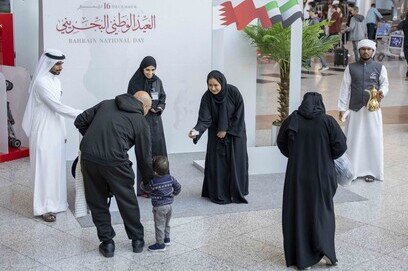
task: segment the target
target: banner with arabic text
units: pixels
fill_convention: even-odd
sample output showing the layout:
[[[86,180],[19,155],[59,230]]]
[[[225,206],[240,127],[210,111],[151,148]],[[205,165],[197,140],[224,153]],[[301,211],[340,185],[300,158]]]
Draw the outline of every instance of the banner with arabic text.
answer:
[[[138,68],[143,57],[151,54],[157,61],[157,75],[162,79],[167,98],[167,106],[162,116],[168,149],[169,153],[191,151],[191,142],[185,134],[195,124],[201,95],[206,88],[206,76],[211,67],[212,2],[208,0],[178,0],[176,5],[174,1],[152,0],[147,1],[123,0],[100,1],[92,0],[43,0],[43,43],[45,48],[54,48],[63,51],[66,57],[61,78],[63,90],[63,102],[77,108],[86,109],[105,99],[111,99],[119,94],[126,93],[129,80]],[[77,140],[78,135],[70,120],[67,125],[71,125],[70,138]],[[71,154],[78,150],[69,150]]]

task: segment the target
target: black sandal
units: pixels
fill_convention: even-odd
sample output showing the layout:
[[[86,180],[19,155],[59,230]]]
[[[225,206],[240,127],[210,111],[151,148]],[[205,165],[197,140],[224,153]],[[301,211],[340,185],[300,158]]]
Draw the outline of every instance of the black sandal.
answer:
[[[375,180],[376,179],[372,176],[368,176],[370,175],[366,176],[365,175],[364,180],[367,182],[374,182]]]
[[[55,222],[56,220],[56,214],[54,213],[50,213],[52,212],[48,213],[42,215],[42,219],[47,222]]]

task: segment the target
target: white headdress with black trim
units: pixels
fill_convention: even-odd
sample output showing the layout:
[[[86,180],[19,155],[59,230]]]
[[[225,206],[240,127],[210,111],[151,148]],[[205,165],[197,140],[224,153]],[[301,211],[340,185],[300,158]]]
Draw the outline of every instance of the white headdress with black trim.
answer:
[[[46,75],[50,70],[56,63],[65,59],[64,55],[61,51],[53,49],[47,49],[41,56],[36,69],[32,78],[28,91],[29,97],[23,119],[22,123],[22,127],[28,137],[31,131],[33,112],[33,101],[34,103],[33,90],[34,86],[38,79],[39,79]]]

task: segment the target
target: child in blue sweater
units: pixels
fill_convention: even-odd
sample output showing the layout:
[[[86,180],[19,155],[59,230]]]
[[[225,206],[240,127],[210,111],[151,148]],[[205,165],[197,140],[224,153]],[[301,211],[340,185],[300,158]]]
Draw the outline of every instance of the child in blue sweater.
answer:
[[[141,183],[141,188],[150,195],[152,201],[154,218],[155,227],[156,243],[148,247],[149,251],[165,251],[166,246],[170,245],[170,220],[172,213],[172,205],[174,196],[179,194],[181,190],[181,186],[174,177],[169,174],[169,163],[167,157],[163,156],[157,156],[153,158],[153,164],[154,178],[147,184]]]

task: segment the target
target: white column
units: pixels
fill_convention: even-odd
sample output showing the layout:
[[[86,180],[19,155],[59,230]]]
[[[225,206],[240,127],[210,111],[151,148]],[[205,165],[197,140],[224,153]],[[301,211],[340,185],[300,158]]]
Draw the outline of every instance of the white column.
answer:
[[[15,65],[23,67],[27,69],[31,75],[34,73],[39,57],[39,31],[40,27],[39,22],[39,1],[27,1],[17,0],[12,2],[13,23],[14,33],[14,43],[16,56]]]
[[[290,68],[290,80],[289,103],[289,114],[298,108],[300,104],[301,100],[301,72],[302,50],[302,20],[298,18],[291,26],[291,37]]]
[[[366,17],[368,11],[371,6],[371,0],[356,0],[356,6],[359,7],[359,14],[364,15],[362,16]]]
[[[212,35],[212,40],[211,47],[212,51],[211,66],[212,70],[218,70],[223,71],[224,69],[224,57],[225,59],[224,52],[224,28],[216,29],[214,29],[214,24],[213,26]],[[212,11],[212,19],[213,25],[217,19],[218,19],[216,15],[215,17],[214,11],[215,13],[214,8],[221,4],[224,1],[218,0],[213,0],[212,3],[213,8]]]
[[[6,104],[7,100],[6,89],[5,77],[1,72],[0,75],[0,153],[8,153],[8,136],[7,115],[7,108]]]
[[[225,59],[224,52],[224,29],[220,29],[216,30],[212,30],[212,58],[211,65],[213,70],[218,70],[223,71],[224,69],[224,57]]]

